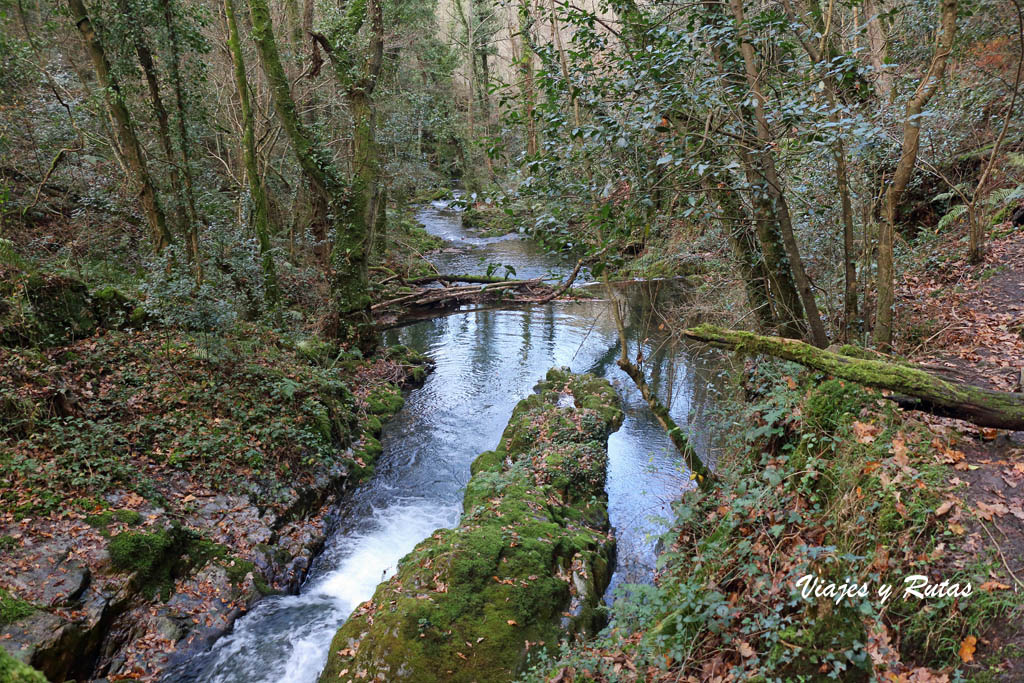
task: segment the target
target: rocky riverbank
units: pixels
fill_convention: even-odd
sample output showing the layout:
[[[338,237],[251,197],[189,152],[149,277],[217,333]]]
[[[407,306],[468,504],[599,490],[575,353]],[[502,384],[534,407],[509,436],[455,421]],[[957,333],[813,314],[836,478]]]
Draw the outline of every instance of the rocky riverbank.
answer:
[[[9,346],[0,347],[0,471],[2,478],[0,529],[0,646],[16,659],[38,668],[51,680],[156,680],[167,666],[207,646],[265,594],[297,591],[328,532],[332,512],[347,489],[372,474],[384,421],[402,406],[402,388],[424,380],[426,359],[400,346],[366,360],[311,337],[297,340],[259,326],[243,326],[229,336],[216,339],[172,329],[107,329],[91,324],[85,329],[49,335],[59,345],[43,346],[39,338],[4,336]],[[84,302],[97,299],[75,289]]]

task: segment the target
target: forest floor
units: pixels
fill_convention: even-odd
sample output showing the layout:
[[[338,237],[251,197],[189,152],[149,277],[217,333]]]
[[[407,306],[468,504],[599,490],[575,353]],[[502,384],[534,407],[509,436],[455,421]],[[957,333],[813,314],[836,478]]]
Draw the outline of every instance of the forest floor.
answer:
[[[983,263],[971,266],[963,260],[952,261],[931,274],[908,277],[899,295],[907,305],[912,328],[935,330],[914,348],[903,349],[911,359],[958,380],[1003,391],[1023,391],[1024,375],[1024,235],[1017,231],[990,244]],[[951,463],[950,482],[957,486],[956,505],[969,512],[973,519],[967,527],[968,540],[977,548],[995,548],[1009,575],[1009,590],[1024,591],[1024,433],[981,428],[964,422],[927,416],[926,420],[935,433],[959,433],[958,449],[963,455]],[[1001,680],[1024,680],[1024,616],[1019,609],[1014,618],[1000,619],[979,636],[979,643],[992,654],[986,665],[974,664],[976,673],[986,667]]]

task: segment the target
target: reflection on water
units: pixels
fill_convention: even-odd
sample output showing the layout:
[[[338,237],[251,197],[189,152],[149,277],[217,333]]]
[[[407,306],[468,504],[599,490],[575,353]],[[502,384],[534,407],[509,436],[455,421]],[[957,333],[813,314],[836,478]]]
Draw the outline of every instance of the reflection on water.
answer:
[[[393,573],[397,561],[437,527],[456,525],[471,462],[479,453],[495,447],[516,403],[530,392],[551,366],[569,366],[574,372],[591,372],[609,377],[623,396],[626,420],[609,441],[608,488],[611,520],[618,539],[618,565],[612,584],[650,581],[655,563],[655,535],[663,531],[670,503],[691,485],[677,452],[628,378],[615,364],[619,351],[610,301],[557,302],[524,310],[482,310],[433,319],[387,332],[385,342],[405,344],[429,355],[437,365],[422,387],[412,392],[381,438],[385,450],[373,479],[355,492],[299,596],[268,597],[237,623],[234,633],[218,641],[210,652],[194,660],[188,672],[175,672],[174,679],[219,682],[313,682],[323,666],[333,633],[360,602],[371,597],[376,584]],[[625,310],[635,355],[641,339],[650,384],[670,405],[670,413],[682,426],[695,414],[692,441],[700,454],[709,454],[709,435],[700,429],[699,415],[713,404],[707,388],[715,384],[714,362],[668,344],[651,303],[683,296],[668,283],[616,290],[614,304]],[[565,271],[564,265],[523,239],[476,239],[462,230],[458,216],[436,203],[418,215],[429,231],[459,245],[459,251],[439,255],[436,262],[442,272],[480,272],[480,258],[513,264],[520,278]]]

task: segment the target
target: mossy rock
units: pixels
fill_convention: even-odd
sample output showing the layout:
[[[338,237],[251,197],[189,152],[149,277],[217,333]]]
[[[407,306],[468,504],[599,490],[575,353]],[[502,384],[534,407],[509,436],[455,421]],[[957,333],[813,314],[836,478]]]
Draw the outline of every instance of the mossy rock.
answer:
[[[605,624],[600,603],[613,567],[614,541],[609,534],[605,480],[608,435],[622,423],[618,398],[606,380],[556,370],[516,407],[497,449],[479,455],[465,494],[464,513],[457,529],[437,531],[400,562],[396,576],[379,586],[371,602],[361,606],[335,637],[321,681],[337,680],[342,670],[366,671],[368,679],[423,681],[509,681],[529,665],[531,656],[547,648],[554,649],[565,635],[593,633]],[[559,399],[570,395],[576,407],[568,407]]]
[[[31,604],[0,588],[0,626],[5,626],[16,622],[29,616],[36,611],[36,608]]]
[[[388,383],[383,386],[375,389],[366,397],[367,409],[369,413],[376,415],[392,415],[398,412],[404,404],[404,400],[401,390],[394,384]]]
[[[0,680],[4,683],[47,683],[46,677],[40,672],[26,664],[14,658],[2,647],[0,647]]]
[[[170,596],[175,578],[187,572],[192,566],[205,564],[206,558],[201,545],[197,545],[196,535],[178,526],[148,532],[125,531],[111,538],[108,549],[114,569],[133,574],[135,584],[142,593],[148,597],[158,596],[166,601]],[[200,562],[190,554],[190,550],[195,555],[203,556]]]

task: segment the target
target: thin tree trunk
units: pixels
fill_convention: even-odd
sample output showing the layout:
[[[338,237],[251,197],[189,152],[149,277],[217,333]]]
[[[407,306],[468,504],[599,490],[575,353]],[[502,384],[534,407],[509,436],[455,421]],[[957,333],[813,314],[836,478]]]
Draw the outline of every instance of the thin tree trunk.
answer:
[[[252,200],[253,222],[260,248],[265,287],[266,298],[272,304],[276,304],[280,298],[273,255],[271,250],[270,235],[269,205],[263,183],[258,171],[254,129],[254,120],[249,95],[246,70],[240,42],[233,0],[224,0],[225,10],[229,32],[228,44],[232,57],[241,111],[243,132],[242,137],[243,157]]]
[[[743,6],[743,0],[730,0],[730,5],[736,24],[736,31],[749,88],[755,97],[754,112],[760,149],[757,155],[760,162],[759,167],[764,176],[767,192],[772,202],[780,234],[788,256],[789,263],[806,316],[811,340],[816,346],[824,347],[828,341],[808,275],[806,273],[796,240],[789,208],[785,198],[770,147],[773,141],[764,111],[765,99],[759,84],[759,75],[753,47],[747,39]]]
[[[173,241],[140,144],[136,135],[130,115],[117,82],[111,72],[102,43],[91,22],[82,0],[67,0],[70,11],[92,61],[100,84],[104,89],[107,108],[115,125],[116,137],[123,156],[130,170],[130,180],[138,189],[139,199],[151,229],[154,251],[158,253]]]
[[[171,79],[178,111],[177,124],[181,156],[181,169],[184,181],[189,227],[188,231],[189,249],[198,283],[202,281],[202,262],[200,251],[198,232],[198,217],[191,165],[191,144],[188,132],[188,125],[180,67],[180,48],[172,8],[169,0],[161,0],[165,23],[168,34],[171,56],[169,62],[171,73]]]
[[[863,11],[866,22],[866,30],[869,48],[868,55],[869,61],[875,72],[875,89],[879,98],[883,100],[889,100],[892,93],[892,75],[886,67],[888,56],[888,39],[886,27],[881,17],[876,0],[863,0]]]
[[[842,335],[844,339],[850,339],[851,329],[857,324],[858,299],[855,242],[855,228],[848,173],[848,160],[845,145],[841,137],[837,138],[832,150],[836,165],[836,179],[840,202],[843,225],[844,265],[845,286],[844,291],[844,317]],[[840,101],[839,87],[831,68],[831,61],[834,55],[834,49],[828,23],[823,19],[821,7],[818,0],[807,0],[810,23],[820,39],[820,44],[816,46],[813,39],[807,39],[797,31],[797,37],[808,56],[817,66],[820,73],[816,75],[825,87],[826,97],[830,107],[829,120],[838,128],[840,121],[839,107]],[[792,24],[796,24],[797,18],[789,0],[783,0],[782,4]]]
[[[754,241],[752,222],[743,207],[740,199],[733,190],[725,187],[719,187],[716,178],[707,178],[704,182],[705,189],[719,205],[721,213],[721,228],[727,235],[744,284],[749,306],[755,313],[760,329],[767,331],[776,329],[776,320],[772,310],[763,261],[757,252]]]
[[[145,78],[156,118],[158,137],[170,170],[169,176],[172,191],[177,201],[184,203],[184,196],[181,173],[175,160],[175,155],[169,127],[169,116],[161,95],[158,76],[150,48],[146,43],[141,27],[135,27],[132,32],[134,48]],[[176,217],[175,223],[179,233],[186,234],[187,230],[186,216],[180,212],[173,212]],[[126,17],[134,18],[134,10],[129,5],[129,0],[119,0],[119,8]]]
[[[880,225],[878,243],[877,307],[873,338],[879,348],[887,350],[891,347],[893,335],[894,275],[893,245],[899,202],[914,170],[920,142],[921,114],[925,106],[938,89],[943,77],[955,37],[958,0],[941,0],[940,26],[935,51],[927,72],[906,106],[903,128],[903,138],[901,155],[885,197],[885,221]]]
[[[523,106],[526,125],[527,147],[527,154],[534,157],[538,151],[538,142],[535,107],[535,96],[533,53],[528,34],[530,16],[528,0],[521,0],[519,10],[519,28],[518,32],[519,52],[517,60],[519,64],[521,89],[523,98]]]

